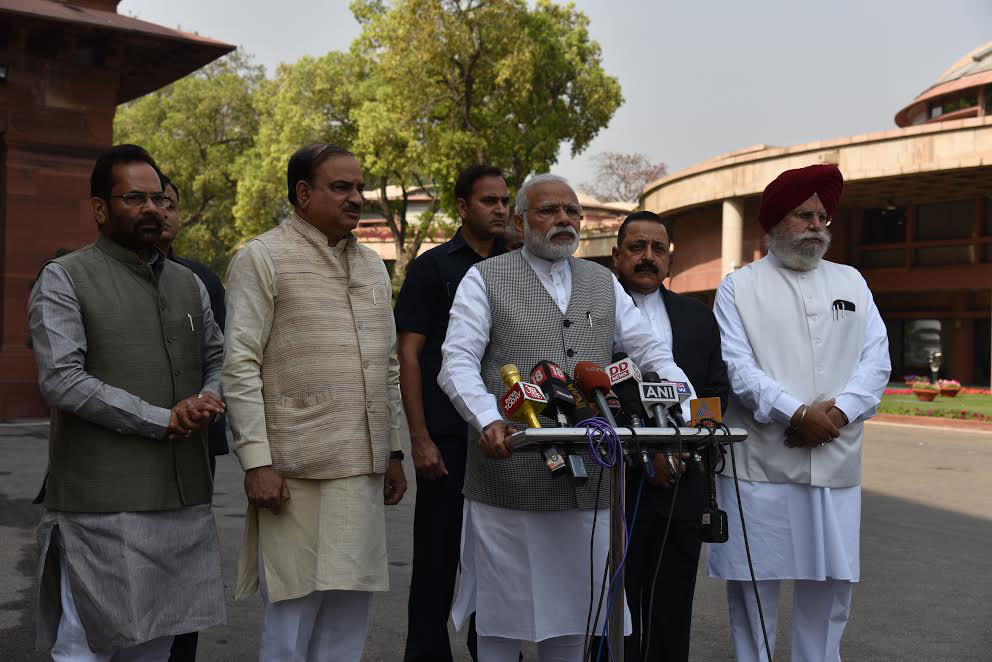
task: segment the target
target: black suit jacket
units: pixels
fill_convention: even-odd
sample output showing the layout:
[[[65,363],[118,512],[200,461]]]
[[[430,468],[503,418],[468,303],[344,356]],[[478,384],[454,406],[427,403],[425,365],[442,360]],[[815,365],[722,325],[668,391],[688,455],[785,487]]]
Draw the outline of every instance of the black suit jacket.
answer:
[[[686,374],[696,391],[698,397],[720,397],[722,411],[726,410],[729,392],[729,381],[725,364],[722,358],[720,332],[715,316],[710,308],[696,299],[673,293],[662,287],[661,291],[671,325],[673,337],[673,355],[676,363]],[[673,520],[700,520],[703,511],[706,481],[703,472],[692,466],[681,479]],[[675,488],[661,488],[645,483],[637,518],[667,517]],[[634,491],[640,479],[628,481]]]
[[[174,252],[170,250],[169,259],[189,269],[201,279],[209,296],[212,311],[215,321],[223,333],[226,319],[225,290],[219,277],[207,266],[198,262],[176,256]],[[228,454],[229,450],[226,437],[226,425],[224,416],[220,416],[207,428],[208,446],[211,456]]]

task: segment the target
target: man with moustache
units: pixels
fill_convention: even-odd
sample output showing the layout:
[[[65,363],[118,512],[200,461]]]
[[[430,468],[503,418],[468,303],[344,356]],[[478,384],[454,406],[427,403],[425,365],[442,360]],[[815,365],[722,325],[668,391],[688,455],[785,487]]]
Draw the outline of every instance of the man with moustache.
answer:
[[[204,285],[209,297],[214,320],[221,332],[224,332],[225,311],[224,288],[218,276],[208,267],[200,262],[177,256],[173,244],[180,230],[179,211],[179,188],[164,172],[161,176],[163,192],[169,199],[169,203],[164,209],[165,220],[160,237],[156,245],[170,260],[185,267],[194,273]],[[217,416],[206,429],[211,475],[215,475],[216,463],[215,456],[228,454],[224,416]],[[196,657],[198,633],[193,632],[175,636],[168,662],[192,662]]]
[[[52,408],[48,471],[37,501],[46,507],[38,528],[39,550],[38,649],[50,652],[53,660],[167,660],[174,635],[202,630],[225,621],[225,612],[218,537],[211,510],[212,484],[204,427],[225,408],[218,396],[223,342],[203,286],[191,271],[170,261],[156,247],[169,199],[163,192],[157,165],[141,146],[120,144],[99,155],[92,173],[90,205],[100,232],[95,243],[45,264],[29,298],[29,319],[41,393]]]
[[[467,426],[436,383],[441,364],[441,348],[447,329],[451,303],[463,275],[476,263],[503,252],[502,236],[508,216],[509,194],[500,170],[494,166],[474,165],[461,172],[455,183],[456,209],[462,222],[452,239],[422,254],[410,265],[394,310],[398,337],[401,390],[410,431],[413,460],[417,475],[417,495],[414,525],[413,565],[408,606],[408,627],[405,662],[452,660],[447,623],[454,591],[461,533]],[[467,644],[474,657],[475,633],[471,627]]]
[[[859,551],[863,422],[875,413],[890,373],[887,333],[865,281],[854,268],[823,260],[830,243],[829,226],[842,194],[843,176],[835,165],[816,165],[783,172],[763,191],[758,219],[766,233],[769,254],[726,277],[717,291],[715,310],[722,334],[722,348],[732,392],[725,422],[748,430],[748,441],[736,446],[736,470],[770,653],[766,653],[740,525],[733,478],[725,471],[717,480],[718,499],[729,518],[729,542],[709,547],[709,575],[726,579],[732,636],[738,661],[758,661],[773,657],[781,579],[795,580],[792,619],[792,661],[838,662],[840,643],[849,615],[853,585],[860,577]]]
[[[395,330],[392,317],[390,278],[380,257],[353,237],[363,206],[363,172],[354,155],[335,145],[316,143],[302,147],[290,157],[287,169],[288,198],[295,211],[286,222],[248,242],[235,256],[228,273],[226,352],[222,376],[234,449],[245,471],[245,490],[249,503],[235,599],[261,591],[264,607],[260,661],[315,660],[359,661],[367,638],[372,592],[389,590],[383,505],[398,504],[406,489],[399,432],[401,406]]]
[[[496,403],[505,391],[499,368],[513,362],[524,372],[543,359],[555,362],[570,374],[581,359],[607,365],[615,349],[627,352],[644,370],[654,370],[671,379],[689,381],[672,359],[670,345],[654,333],[612,274],[599,264],[571,257],[578,246],[582,212],[574,190],[560,177],[546,173],[527,180],[517,194],[513,222],[524,234],[524,248],[485,260],[469,269],[458,288],[451,311],[438,382],[460,414],[469,423],[460,588],[452,613],[458,629],[473,611],[477,614],[479,662],[517,661],[522,641],[536,642],[541,660],[581,660],[589,610],[590,560],[598,578],[608,555],[609,480],[588,453],[583,451],[590,478],[582,487],[566,480],[551,480],[538,454],[510,454],[506,438],[522,426],[507,424]],[[596,521],[591,560],[587,551]],[[601,632],[605,615],[593,628]]]
[[[633,633],[627,642],[625,659],[635,661],[643,659],[671,662],[689,660],[692,606],[701,542],[700,524],[705,500],[706,475],[697,469],[686,472],[684,464],[676,457],[680,483],[675,504],[672,477],[664,457],[660,453],[654,457],[655,477],[644,488],[630,540],[626,563],[625,585],[633,623]],[[719,328],[711,309],[697,300],[671,292],[662,283],[668,275],[672,257],[667,230],[660,217],[650,211],[639,211],[628,216],[619,228],[613,259],[617,277],[655,333],[671,345],[675,362],[685,371],[700,397],[719,397],[722,410],[726,408],[729,389],[726,367],[721,355]],[[635,503],[639,481],[632,479],[628,481],[628,503]],[[662,551],[662,543],[666,529],[669,533]],[[650,630],[650,648],[644,652]]]

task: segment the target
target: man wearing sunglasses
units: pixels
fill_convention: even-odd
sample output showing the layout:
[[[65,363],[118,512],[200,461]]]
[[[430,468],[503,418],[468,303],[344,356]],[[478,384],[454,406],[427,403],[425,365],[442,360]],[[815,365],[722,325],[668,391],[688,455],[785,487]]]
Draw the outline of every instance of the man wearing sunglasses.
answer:
[[[29,319],[41,393],[52,408],[48,471],[37,501],[46,507],[38,531],[40,553],[38,646],[57,660],[139,659],[167,660],[174,635],[202,630],[225,621],[225,612],[218,537],[211,510],[212,484],[204,427],[225,409],[218,396],[223,344],[204,286],[190,270],[167,259],[155,246],[161,232],[169,199],[163,192],[157,165],[142,147],[119,144],[98,157],[92,173],[90,205],[100,233],[95,243],[45,264],[29,298]]]

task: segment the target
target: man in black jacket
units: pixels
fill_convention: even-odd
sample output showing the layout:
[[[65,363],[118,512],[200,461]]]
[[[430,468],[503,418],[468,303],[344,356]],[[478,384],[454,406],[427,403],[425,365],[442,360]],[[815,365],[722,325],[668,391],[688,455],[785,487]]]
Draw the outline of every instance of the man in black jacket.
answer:
[[[225,290],[219,277],[204,264],[177,256],[172,246],[179,230],[179,218],[178,214],[179,194],[177,186],[165,174],[161,175],[163,191],[170,199],[170,204],[165,210],[166,221],[163,227],[162,233],[156,245],[173,261],[189,269],[200,279],[207,291],[215,321],[223,333],[225,325]],[[216,465],[215,456],[229,453],[226,437],[224,416],[220,416],[207,427],[209,458],[211,473],[215,472]],[[195,661],[198,637],[197,632],[176,636],[171,650],[170,662],[191,662]]]
[[[655,478],[643,488],[626,562],[626,592],[633,622],[633,634],[627,640],[625,660],[688,661],[693,595],[701,546],[700,525],[705,495],[705,475],[697,466],[688,468],[676,460],[681,474],[677,498],[673,507],[673,482],[666,461],[660,454],[654,460]],[[671,257],[668,233],[659,216],[642,210],[628,216],[620,227],[613,259],[617,277],[656,332],[670,340],[675,361],[695,387],[698,397],[720,397],[722,409],[726,407],[729,388],[727,373],[721,354],[720,331],[711,309],[697,300],[668,291],[663,283],[669,272]],[[628,503],[633,503],[640,483],[639,477],[628,481]],[[668,537],[662,554],[662,540],[671,517]],[[643,654],[650,633],[650,649]],[[659,555],[662,564],[655,578]]]

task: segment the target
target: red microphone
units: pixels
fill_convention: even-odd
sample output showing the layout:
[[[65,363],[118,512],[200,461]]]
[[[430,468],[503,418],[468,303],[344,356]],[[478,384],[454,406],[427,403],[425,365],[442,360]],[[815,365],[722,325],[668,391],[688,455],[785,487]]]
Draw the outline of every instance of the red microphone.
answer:
[[[579,388],[587,398],[594,401],[599,409],[601,414],[613,428],[617,427],[616,421],[607,402],[606,397],[611,388],[610,377],[602,367],[590,361],[581,361],[576,364],[573,374],[574,380]]]

